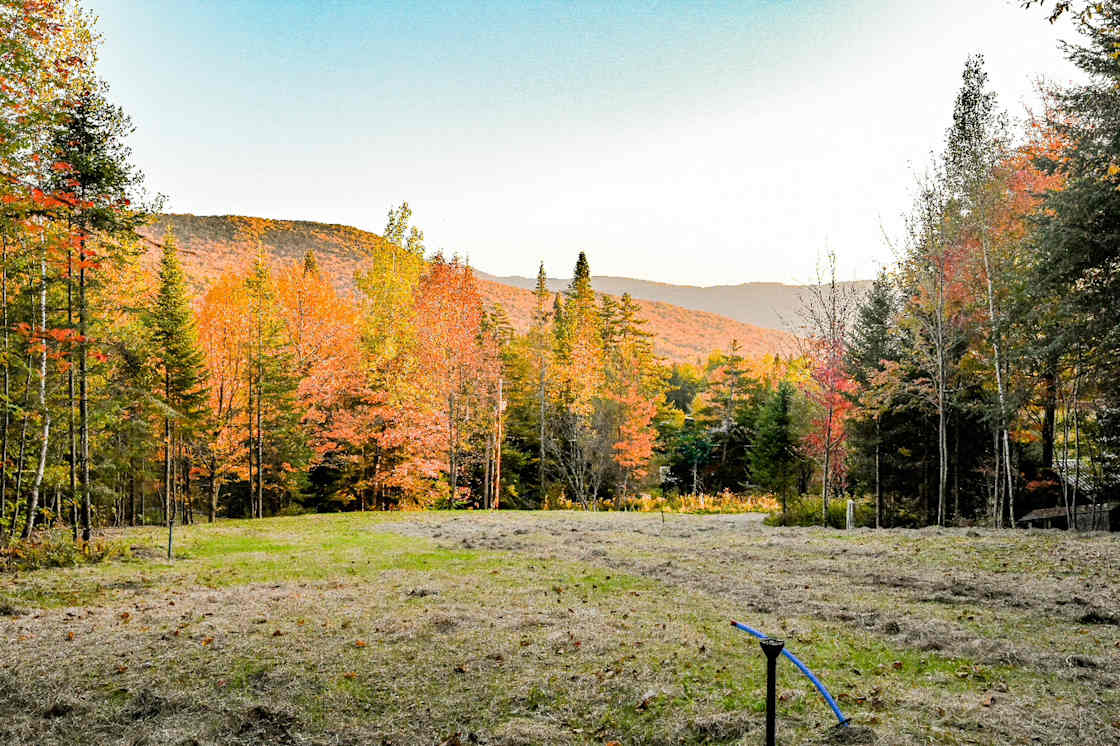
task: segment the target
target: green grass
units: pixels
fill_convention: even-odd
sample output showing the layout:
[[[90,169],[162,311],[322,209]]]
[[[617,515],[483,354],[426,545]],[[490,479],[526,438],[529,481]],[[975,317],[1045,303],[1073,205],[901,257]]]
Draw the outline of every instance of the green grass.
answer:
[[[15,603],[42,608],[106,604],[123,591],[145,589],[154,591],[188,582],[210,588],[297,581],[320,581],[336,578],[370,578],[386,570],[444,571],[465,574],[488,570],[501,564],[494,553],[440,549],[430,540],[369,530],[386,519],[383,515],[368,513],[278,518],[261,521],[222,521],[215,525],[201,524],[175,528],[174,561],[166,561],[166,527],[144,527],[129,531],[129,541],[150,559],[130,559],[97,565],[33,571],[0,578],[0,596]]]
[[[1015,741],[1033,717],[1059,723],[1085,721],[1081,731],[1045,730],[1043,741],[1105,743],[1120,732],[1107,718],[1120,699],[1107,681],[1120,639],[1114,626],[1089,630],[1072,642],[1046,609],[1052,593],[1067,586],[1070,562],[1120,555],[1116,542],[1004,534],[962,541],[962,535],[879,534],[753,527],[689,515],[664,524],[659,517],[567,514],[366,514],[222,522],[177,528],[175,561],[159,557],[167,536],[159,526],[132,530],[119,537],[135,548],[133,559],[0,576],[0,595],[32,614],[0,622],[0,640],[9,643],[13,682],[0,682],[0,738],[63,743],[91,734],[139,734],[163,727],[167,739],[231,742],[265,727],[291,727],[311,741],[438,742],[456,730],[508,744],[593,743],[755,743],[764,707],[763,659],[756,640],[728,625],[733,616],[779,637],[824,680],[849,716],[876,729],[884,744]],[[788,743],[815,743],[835,719],[809,681],[784,661],[779,685],[783,730]],[[960,575],[980,590],[1001,588],[1028,560],[1017,555],[1031,551],[1057,564],[1041,564],[1036,586],[1019,582],[1027,607],[1008,606],[1000,594],[939,600],[924,598],[922,588]],[[51,692],[74,692],[86,710],[44,723],[21,702],[42,701]],[[130,722],[127,712],[138,692],[152,692],[177,703],[152,721]],[[1090,645],[1101,665],[1072,676],[1060,657]],[[997,663],[981,655],[1010,642],[1028,656],[1023,664]],[[1080,677],[1089,676],[1101,704],[1084,705]],[[1094,578],[1106,598],[1118,581],[1108,570]],[[270,721],[236,725],[262,708],[279,713]],[[882,632],[882,623],[893,618],[917,636]],[[870,627],[841,620],[870,614],[880,620]],[[867,574],[909,583],[861,583]]]

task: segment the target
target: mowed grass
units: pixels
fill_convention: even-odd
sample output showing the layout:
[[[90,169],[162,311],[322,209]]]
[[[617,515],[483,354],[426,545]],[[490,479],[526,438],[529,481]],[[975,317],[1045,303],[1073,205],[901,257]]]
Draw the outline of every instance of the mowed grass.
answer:
[[[1120,741],[1120,627],[1120,542],[1109,536],[1082,538],[1057,533],[859,532],[766,528],[743,517],[546,513],[368,513],[223,522],[176,528],[176,560],[166,561],[166,530],[149,526],[114,536],[133,546],[133,559],[90,566],[0,577],[0,603],[16,615],[1,618],[0,741],[9,743],[302,743],[677,744],[762,742],[765,663],[755,640],[729,626],[734,617],[779,637],[825,681],[857,728],[837,733],[833,716],[811,686],[788,662],[780,666],[781,743],[1113,743]]]

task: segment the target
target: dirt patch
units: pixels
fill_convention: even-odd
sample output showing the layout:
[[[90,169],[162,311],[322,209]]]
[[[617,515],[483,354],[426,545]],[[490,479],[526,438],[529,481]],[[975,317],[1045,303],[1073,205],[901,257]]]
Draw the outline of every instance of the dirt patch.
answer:
[[[680,743],[722,743],[740,738],[753,731],[759,722],[757,714],[745,712],[723,712],[696,717],[682,726],[677,735]]]
[[[1120,617],[1096,610],[1092,610],[1076,619],[1080,624],[1106,625],[1116,626],[1120,625]]]
[[[131,545],[129,548],[129,553],[134,559],[157,560],[166,559],[166,551],[151,546],[139,545]]]
[[[243,712],[237,725],[234,730],[234,735],[240,739],[252,743],[285,744],[295,743],[293,730],[297,724],[297,719],[287,713],[271,709],[261,705],[254,705]]]
[[[46,719],[51,719],[68,716],[75,711],[75,707],[73,703],[66,700],[55,700],[47,709],[43,711],[42,717]]]
[[[138,721],[151,719],[167,715],[175,711],[177,707],[168,699],[146,689],[134,696],[131,702],[122,714],[127,720]]]
[[[847,726],[837,725],[830,729],[825,740],[825,744],[875,744],[877,740],[874,732],[871,728],[859,726]]]

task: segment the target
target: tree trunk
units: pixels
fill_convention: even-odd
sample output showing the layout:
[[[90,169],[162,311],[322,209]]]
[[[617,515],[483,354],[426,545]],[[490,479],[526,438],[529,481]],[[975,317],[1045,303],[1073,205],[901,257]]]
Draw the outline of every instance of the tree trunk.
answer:
[[[171,415],[167,414],[164,419],[164,480],[164,519],[170,533],[174,519],[173,486],[172,471],[173,451]],[[170,373],[165,367],[165,396],[167,400],[167,406],[170,406]]]
[[[8,447],[10,419],[10,376],[9,353],[8,285],[7,263],[8,259],[8,250],[7,236],[2,238],[2,261],[0,261],[0,303],[2,307],[3,347],[3,399],[0,403],[3,407],[3,416],[2,435],[0,435],[0,521],[6,515],[7,505],[8,463]]]
[[[47,320],[47,285],[46,248],[45,243],[40,257],[39,332],[41,337],[40,348],[38,402],[42,420],[41,442],[38,463],[28,500],[28,514],[23,534],[23,538],[30,538],[33,530],[36,516],[39,508],[40,492],[45,471],[51,423],[51,417],[46,398],[47,358],[46,324]]]
[[[449,439],[448,443],[449,457],[449,465],[450,507],[454,508],[457,488],[455,429],[455,398],[453,393],[449,395]]]
[[[822,525],[827,528],[829,524],[829,493],[831,462],[833,406],[830,399],[828,407],[825,436],[825,442],[824,465],[822,476]]]
[[[16,467],[15,484],[15,493],[13,501],[13,513],[8,532],[9,538],[14,537],[18,522],[19,504],[22,492],[23,477],[26,455],[27,435],[29,420],[29,414],[27,410],[30,404],[31,390],[30,386],[32,374],[30,355],[27,360],[27,373],[24,390],[24,413],[21,424],[20,443]]]
[[[191,457],[188,450],[184,447],[183,460],[183,474],[184,494],[185,522],[190,525],[194,525],[194,506],[191,475]]]
[[[1042,376],[1044,385],[1044,398],[1043,402],[1044,410],[1041,438],[1042,444],[1042,469],[1053,469],[1054,463],[1057,398],[1056,374],[1055,366],[1049,362]]]
[[[69,496],[73,509],[74,517],[77,517],[76,506],[78,502],[77,475],[78,466],[75,421],[75,380],[73,366],[67,368],[67,436],[69,451],[68,473],[69,481]],[[74,325],[72,251],[68,249],[67,254],[67,328],[72,329]],[[74,541],[78,540],[78,521],[74,519],[72,528]]]
[[[250,501],[250,518],[256,518],[255,501],[254,462],[255,457],[253,446],[255,442],[254,437],[254,419],[252,415],[254,398],[252,374],[250,374],[248,390],[248,407],[249,417],[247,418],[248,430],[247,450],[248,466],[248,497]]]
[[[491,507],[498,510],[500,506],[501,482],[501,467],[502,451],[503,429],[503,409],[504,405],[503,394],[503,382],[499,377],[498,397],[497,434],[495,448],[495,462],[494,497]]]
[[[999,335],[999,326],[995,308],[994,289],[990,268],[990,261],[986,242],[982,240],[981,244],[986,280],[987,296],[993,353],[993,364],[997,388],[998,410],[998,424],[1003,433],[1004,462],[1007,482],[1007,492],[1010,515],[1011,527],[1014,528],[1014,486],[1011,462],[1008,431],[1010,423],[1008,414],[1002,367],[1001,345]]]
[[[257,491],[257,518],[263,518],[263,422],[262,416],[263,382],[263,361],[258,368],[258,387],[256,399],[256,435]]]
[[[492,487],[491,482],[493,459],[492,455],[493,433],[487,433],[484,458],[485,463],[483,479],[484,483],[483,488],[483,501],[482,508],[488,510],[490,505],[491,491]]]
[[[208,514],[208,523],[215,523],[218,504],[220,485],[217,475],[217,469],[216,456],[211,453],[210,488],[210,496]]]
[[[60,488],[56,485],[53,492],[53,498],[51,510],[52,515],[48,525],[53,526],[59,521],[62,514],[61,495]]]
[[[961,420],[961,416],[958,411],[952,418],[954,434],[954,439],[952,465],[953,519],[959,523],[961,519],[961,492],[960,488],[961,458],[960,452],[961,444],[960,428]]]
[[[882,502],[881,479],[881,434],[880,417],[877,415],[875,419],[876,432],[875,453],[875,525],[876,529],[881,528]]]
[[[944,383],[939,386],[938,422],[939,473],[937,512],[937,526],[944,526],[945,499],[946,495],[948,458],[947,436]]]
[[[80,486],[82,498],[82,541],[89,542],[92,535],[92,511],[90,485],[89,450],[88,370],[88,307],[86,294],[85,237],[81,239],[79,254],[79,336],[79,390]]]
[[[545,473],[545,418],[546,410],[545,387],[545,370],[542,356],[540,367],[539,396],[539,454],[538,478],[539,484],[539,498],[542,508],[546,500]]]

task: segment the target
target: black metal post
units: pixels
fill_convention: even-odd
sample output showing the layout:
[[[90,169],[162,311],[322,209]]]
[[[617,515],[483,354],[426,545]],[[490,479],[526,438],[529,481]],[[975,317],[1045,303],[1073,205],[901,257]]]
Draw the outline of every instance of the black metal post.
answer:
[[[777,659],[784,647],[784,641],[771,638],[760,640],[760,645],[767,658],[767,684],[766,707],[766,746],[776,746],[776,710],[777,706],[776,685],[776,669]]]

